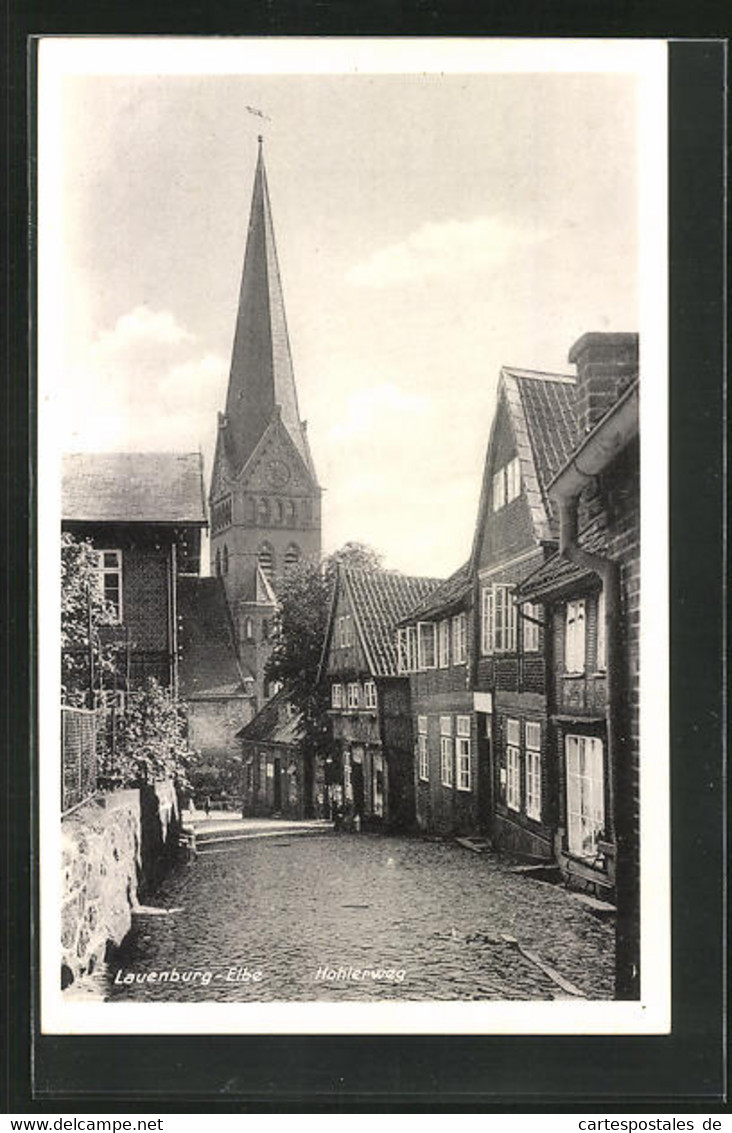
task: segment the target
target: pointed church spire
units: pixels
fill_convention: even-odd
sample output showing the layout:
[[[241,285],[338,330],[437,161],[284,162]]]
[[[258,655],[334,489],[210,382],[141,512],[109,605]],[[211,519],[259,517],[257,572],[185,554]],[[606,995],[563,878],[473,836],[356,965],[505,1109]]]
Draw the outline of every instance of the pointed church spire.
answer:
[[[226,442],[229,460],[237,473],[248,460],[278,407],[282,421],[308,468],[314,472],[299,413],[278,261],[276,251],[263,151],[263,138],[258,136],[259,150],[254,180],[250,217],[234,339],[226,408]]]

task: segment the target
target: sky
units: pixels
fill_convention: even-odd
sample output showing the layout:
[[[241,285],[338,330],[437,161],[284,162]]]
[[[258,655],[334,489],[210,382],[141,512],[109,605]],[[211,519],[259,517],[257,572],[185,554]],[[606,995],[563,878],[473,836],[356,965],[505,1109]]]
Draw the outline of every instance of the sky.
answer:
[[[208,488],[218,412],[224,405],[259,132],[263,134],[268,181],[300,407],[323,492],[323,543],[325,552],[356,539],[381,551],[386,566],[416,574],[447,576],[469,553],[500,366],[567,372],[569,347],[586,331],[638,330],[638,96],[632,74],[526,73],[68,75],[61,84],[59,193],[63,251],[59,293],[63,385],[58,424],[65,451],[202,450]]]

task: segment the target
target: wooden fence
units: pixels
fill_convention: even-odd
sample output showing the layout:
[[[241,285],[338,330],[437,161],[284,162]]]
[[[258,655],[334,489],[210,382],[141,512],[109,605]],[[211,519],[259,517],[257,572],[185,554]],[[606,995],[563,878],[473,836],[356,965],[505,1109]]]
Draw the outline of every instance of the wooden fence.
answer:
[[[61,706],[61,779],[62,813],[67,812],[93,796],[97,789],[99,728],[99,714],[94,710]]]

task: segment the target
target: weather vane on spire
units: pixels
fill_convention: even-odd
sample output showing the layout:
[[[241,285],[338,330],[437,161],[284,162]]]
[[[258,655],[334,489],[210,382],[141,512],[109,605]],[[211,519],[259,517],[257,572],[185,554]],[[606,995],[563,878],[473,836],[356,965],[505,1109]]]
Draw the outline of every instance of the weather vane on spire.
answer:
[[[246,105],[245,108],[247,112],[264,120],[270,122],[271,118],[260,110],[255,107],[249,106],[251,105]]]

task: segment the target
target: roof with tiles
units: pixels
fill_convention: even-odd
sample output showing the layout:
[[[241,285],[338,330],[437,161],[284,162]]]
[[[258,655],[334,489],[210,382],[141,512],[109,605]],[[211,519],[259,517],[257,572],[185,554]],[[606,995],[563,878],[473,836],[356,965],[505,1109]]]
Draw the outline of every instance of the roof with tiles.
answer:
[[[446,613],[461,604],[470,593],[472,588],[471,564],[469,560],[418,603],[402,620],[402,623]]]
[[[234,637],[222,580],[214,577],[193,577],[181,576],[178,581],[178,613],[180,621],[179,642],[179,678],[181,695],[188,700],[198,697],[223,697],[247,695],[243,682],[245,674],[240,667],[234,647]]]
[[[517,594],[523,598],[539,598],[560,592],[587,578],[592,576],[592,572],[556,553],[517,586]],[[578,535],[578,545],[588,552],[603,555],[607,553],[607,535],[604,517],[600,514]]]
[[[373,676],[396,676],[398,663],[394,631],[397,625],[419,602],[428,597],[440,584],[442,580],[431,578],[406,576],[396,572],[380,571],[363,571],[341,568],[340,577],[349,596],[355,621]]]
[[[302,736],[302,714],[290,709],[285,690],[280,690],[274,697],[270,699],[250,721],[236,733],[236,738],[253,742],[267,742],[292,745],[296,743]]]
[[[569,458],[579,440],[575,411],[576,381],[573,376],[503,367],[502,372],[503,387],[513,426],[526,497],[538,537],[542,539],[556,538],[557,524],[555,509],[546,489],[556,473]]]
[[[206,525],[202,457],[200,453],[124,453],[84,453],[64,455],[62,467],[62,519],[69,521],[174,523],[199,526]]]

